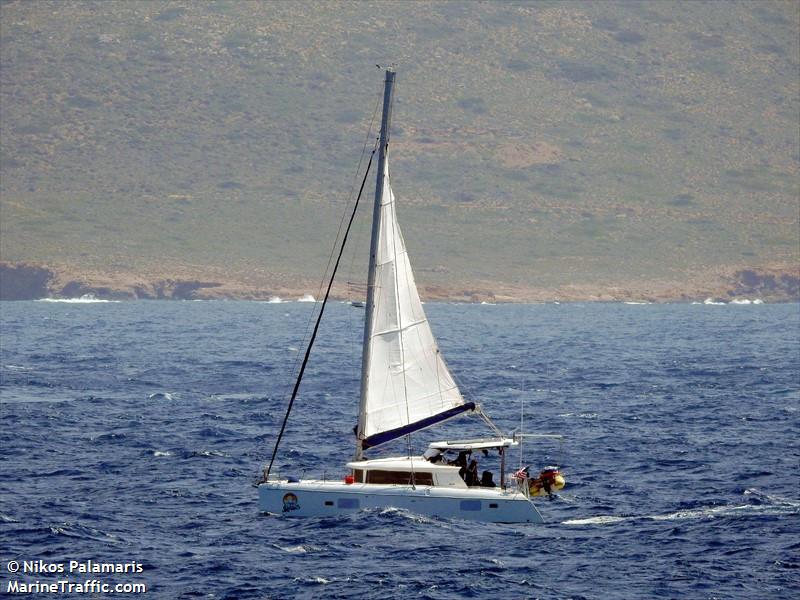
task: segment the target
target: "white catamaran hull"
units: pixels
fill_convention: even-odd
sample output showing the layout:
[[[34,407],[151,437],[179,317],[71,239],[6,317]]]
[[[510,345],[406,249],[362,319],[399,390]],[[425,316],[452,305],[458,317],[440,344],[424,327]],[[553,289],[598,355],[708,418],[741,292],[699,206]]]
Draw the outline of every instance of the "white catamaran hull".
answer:
[[[384,485],[322,481],[279,482],[271,481],[259,485],[259,507],[264,512],[293,516],[314,517],[335,516],[354,512],[365,509],[400,508],[420,515],[502,523],[543,523],[541,515],[533,503],[520,492],[481,488],[455,489],[440,488],[430,486]]]

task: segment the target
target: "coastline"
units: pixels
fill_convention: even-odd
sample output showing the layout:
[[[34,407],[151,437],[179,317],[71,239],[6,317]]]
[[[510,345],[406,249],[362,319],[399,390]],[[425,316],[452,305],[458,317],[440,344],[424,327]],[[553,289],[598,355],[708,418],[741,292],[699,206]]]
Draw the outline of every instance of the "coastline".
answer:
[[[186,266],[160,269],[103,271],[78,268],[71,265],[0,262],[0,300],[69,299],[91,297],[101,300],[237,300],[267,301],[274,299],[293,301],[312,296],[318,299],[321,294],[319,281],[290,274],[259,271],[242,273],[213,267]],[[482,280],[428,285],[423,282],[418,286],[423,301],[478,303],[615,302],[650,303],[679,303],[702,302],[708,299],[721,302],[757,300],[768,302],[800,302],[800,267],[775,266],[752,268],[735,266],[713,273],[700,274],[684,281],[636,280],[600,284],[582,283],[536,288],[532,286]],[[363,300],[363,293],[345,284],[335,284],[330,295],[335,300]]]

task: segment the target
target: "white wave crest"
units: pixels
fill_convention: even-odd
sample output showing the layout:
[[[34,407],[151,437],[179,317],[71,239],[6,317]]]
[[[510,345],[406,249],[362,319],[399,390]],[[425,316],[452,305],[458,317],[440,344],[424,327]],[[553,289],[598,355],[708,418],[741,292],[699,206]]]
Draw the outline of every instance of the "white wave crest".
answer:
[[[748,488],[743,493],[744,496],[752,496],[765,499],[777,506],[783,506],[790,509],[800,509],[800,501],[779,496],[766,494],[755,488]]]
[[[35,301],[40,302],[69,303],[77,304],[98,303],[118,303],[122,301],[116,300],[99,299],[92,294],[85,294],[77,298],[44,298]]]
[[[267,303],[274,304],[286,303],[283,299],[278,296],[271,296]]]
[[[321,585],[326,585],[332,581],[319,576],[313,576],[315,577],[302,578],[298,577],[294,579],[295,582],[314,583]]]
[[[574,417],[584,419],[594,419],[598,418],[598,414],[591,412],[585,412],[581,413],[562,413],[557,416],[564,418]]]
[[[706,298],[703,302],[703,304],[708,305],[724,305],[727,303],[719,301],[718,301],[713,298],[708,297],[710,298]]]
[[[203,450],[202,451],[198,451],[191,453],[195,456],[208,457],[226,457],[227,455],[222,452],[213,450]]]
[[[379,508],[377,514],[380,516],[394,516],[406,519],[414,523],[431,524],[439,524],[435,519],[414,512],[407,509],[394,507]]]
[[[607,515],[603,515],[599,516],[580,519],[572,519],[562,522],[562,524],[567,525],[581,526],[586,525],[603,525],[616,523],[626,521],[631,519],[631,517],[619,517]]]
[[[306,294],[299,298],[298,298],[297,302],[309,302],[313,303],[317,301],[316,300],[313,295],[309,294]]]
[[[318,552],[322,550],[320,547],[311,545],[296,545],[294,546],[289,546],[285,547],[281,546],[275,546],[279,549],[291,554],[303,554],[311,552]]]
[[[800,508],[800,502],[763,496],[771,501],[771,504],[748,504],[701,507],[676,511],[671,513],[656,515],[638,515],[624,516],[602,515],[579,519],[572,519],[562,522],[563,525],[577,526],[594,525],[608,525],[622,522],[643,521],[672,521],[702,519],[709,519],[721,517],[732,517],[755,514],[780,515],[797,513]],[[756,493],[751,490],[746,490],[745,495]]]

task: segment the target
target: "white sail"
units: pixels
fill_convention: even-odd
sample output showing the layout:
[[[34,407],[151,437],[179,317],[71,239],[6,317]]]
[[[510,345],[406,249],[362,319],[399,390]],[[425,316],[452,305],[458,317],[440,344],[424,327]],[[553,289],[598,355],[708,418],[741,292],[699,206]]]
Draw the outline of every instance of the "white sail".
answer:
[[[381,443],[427,426],[474,407],[472,403],[466,404],[440,353],[421,304],[395,210],[395,198],[390,185],[387,161],[385,168],[375,263],[372,325],[367,337],[368,357],[365,396],[361,418],[364,448]]]

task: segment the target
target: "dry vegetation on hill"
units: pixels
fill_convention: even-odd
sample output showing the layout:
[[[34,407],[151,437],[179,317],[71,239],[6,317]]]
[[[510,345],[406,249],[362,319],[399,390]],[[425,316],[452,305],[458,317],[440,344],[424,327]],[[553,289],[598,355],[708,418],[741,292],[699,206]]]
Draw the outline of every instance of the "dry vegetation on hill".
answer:
[[[48,291],[60,294],[68,283],[127,295],[139,286],[145,298],[166,281],[215,283],[191,293],[257,297],[276,291],[315,291],[346,204],[382,80],[374,64],[398,63],[399,80],[391,161],[404,231],[421,286],[430,297],[591,298],[677,298],[741,292],[739,272],[778,277],[774,297],[792,297],[781,276],[797,277],[800,146],[800,6],[795,2],[415,2],[411,11],[407,2],[10,2],[0,5],[0,255],[4,261],[46,265],[54,274]],[[362,222],[354,236],[363,255],[369,228]],[[358,259],[346,278],[360,279]]]

